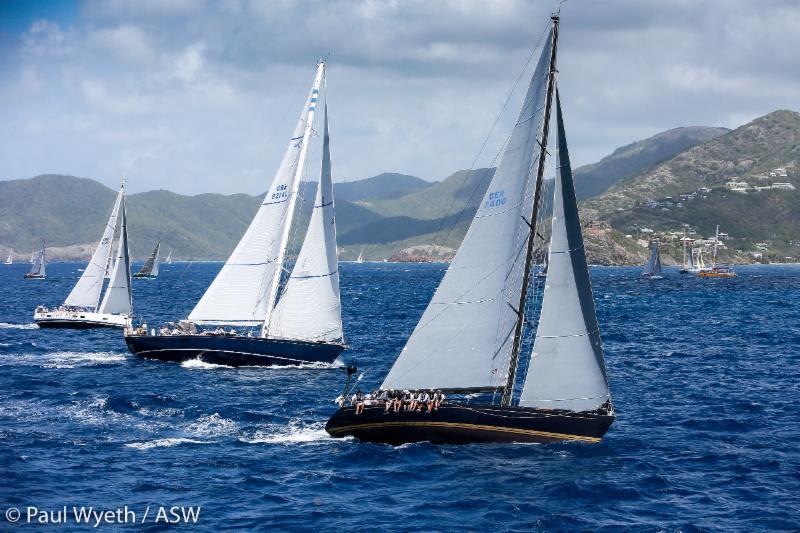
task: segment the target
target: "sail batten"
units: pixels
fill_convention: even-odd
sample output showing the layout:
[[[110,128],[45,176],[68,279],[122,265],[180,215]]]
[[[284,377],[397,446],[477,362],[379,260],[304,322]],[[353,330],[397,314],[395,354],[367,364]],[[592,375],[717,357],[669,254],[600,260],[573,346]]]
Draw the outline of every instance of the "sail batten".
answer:
[[[526,93],[522,107],[497,169],[463,241],[428,307],[382,385],[383,389],[408,389],[431,388],[459,390],[487,390],[503,386],[506,380],[513,336],[519,314],[514,309],[520,300],[522,271],[524,267],[520,252],[527,241],[529,229],[525,216],[529,216],[533,195],[531,175],[539,158],[537,147],[540,137],[543,120],[545,89],[548,76],[552,42],[552,32],[545,44]]]
[[[558,138],[558,169],[555,185],[547,279],[542,300],[540,316],[527,374],[519,402],[519,406],[562,409],[584,411],[595,409],[610,399],[604,360],[581,229],[559,97],[556,91],[556,107]]]

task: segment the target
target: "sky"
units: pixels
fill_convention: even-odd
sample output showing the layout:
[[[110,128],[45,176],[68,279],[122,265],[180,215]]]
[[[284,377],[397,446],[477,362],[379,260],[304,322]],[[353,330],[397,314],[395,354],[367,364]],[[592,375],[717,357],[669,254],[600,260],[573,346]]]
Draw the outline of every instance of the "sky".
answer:
[[[555,2],[512,0],[273,0],[112,0],[87,2],[0,0],[0,180],[55,173],[89,177],[115,188],[124,174],[132,192],[163,188],[188,195],[206,192],[257,194],[266,190],[279,164],[313,78],[318,58],[328,58],[327,80],[334,179],[352,181],[385,172],[405,173],[439,181],[458,169],[490,165],[513,124],[527,79],[515,86],[547,24]],[[573,166],[594,162],[621,146],[674,127],[693,125],[736,127],[776,109],[800,110],[800,3],[793,0],[570,0],[562,5],[558,64],[560,89]],[[499,121],[484,150],[480,150],[498,116]]]

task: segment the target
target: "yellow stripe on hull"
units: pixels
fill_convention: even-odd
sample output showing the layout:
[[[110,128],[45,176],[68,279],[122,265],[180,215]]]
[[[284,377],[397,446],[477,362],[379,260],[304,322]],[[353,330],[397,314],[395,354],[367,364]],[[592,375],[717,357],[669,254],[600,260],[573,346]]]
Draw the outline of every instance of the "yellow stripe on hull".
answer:
[[[585,442],[594,443],[601,442],[600,438],[532,430],[494,426],[444,422],[401,422],[384,422],[352,425],[339,427],[331,430],[331,433],[342,433],[360,429],[373,429],[383,427],[402,427],[415,426],[438,427],[455,428],[488,431],[544,437],[553,439]]]

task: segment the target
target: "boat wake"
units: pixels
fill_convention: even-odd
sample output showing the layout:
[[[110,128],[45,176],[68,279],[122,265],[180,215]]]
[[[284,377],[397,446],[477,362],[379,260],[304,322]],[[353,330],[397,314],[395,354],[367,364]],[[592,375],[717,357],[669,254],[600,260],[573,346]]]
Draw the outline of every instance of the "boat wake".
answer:
[[[328,442],[341,439],[335,439],[329,435],[325,430],[322,422],[307,425],[297,420],[291,420],[288,425],[271,425],[266,429],[256,431],[251,437],[240,437],[239,440],[249,444],[281,444],[285,445],[298,444],[311,444]]]
[[[66,351],[62,352],[52,352],[44,355],[45,361],[42,365],[43,368],[71,368],[89,366],[110,365],[123,363],[126,358],[124,354],[109,352],[77,352]]]
[[[199,358],[195,358],[182,362],[181,365],[184,368],[194,370],[202,370],[225,369],[232,369],[233,367],[229,366],[210,363],[203,361]]]
[[[183,444],[209,444],[213,442],[209,441],[205,441],[187,438],[164,438],[148,441],[128,443],[124,445],[126,447],[141,450],[148,450],[153,448],[166,447],[172,447]]]
[[[238,429],[236,422],[222,417],[217,413],[203,416],[191,424],[186,429],[186,433],[199,437],[217,437],[230,435],[236,432]]]
[[[0,329],[19,329],[23,330],[38,329],[38,327],[35,323],[19,324],[0,322]]]

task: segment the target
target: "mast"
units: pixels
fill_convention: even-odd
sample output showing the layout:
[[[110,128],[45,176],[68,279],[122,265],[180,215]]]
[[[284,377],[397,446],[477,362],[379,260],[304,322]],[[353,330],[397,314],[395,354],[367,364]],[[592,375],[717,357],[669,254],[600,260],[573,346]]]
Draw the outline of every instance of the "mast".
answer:
[[[530,229],[528,238],[520,299],[516,309],[517,317],[506,385],[504,389],[501,402],[501,406],[510,406],[511,404],[523,334],[523,327],[525,320],[525,307],[530,281],[530,276],[534,253],[534,245],[543,174],[544,174],[546,150],[548,142],[549,125],[556,70],[556,61],[559,24],[559,11],[550,18],[553,22],[553,38],[551,53],[545,107],[545,111],[538,163],[537,174],[532,210],[530,218],[527,222]]]
[[[686,229],[684,229],[683,246],[683,267],[684,269],[688,269],[687,260],[687,252],[686,233]]]
[[[712,268],[716,268],[717,260],[717,250],[719,239],[719,225],[717,225],[716,228],[714,247],[713,249]]]
[[[307,116],[296,168],[293,177],[291,195],[286,213],[275,270],[270,290],[265,318],[261,330],[261,337],[267,336],[270,321],[277,301],[280,279],[283,272],[288,242],[297,200],[303,170],[316,112],[320,86],[325,70],[326,64],[324,60],[320,60],[312,89],[312,95]]]

